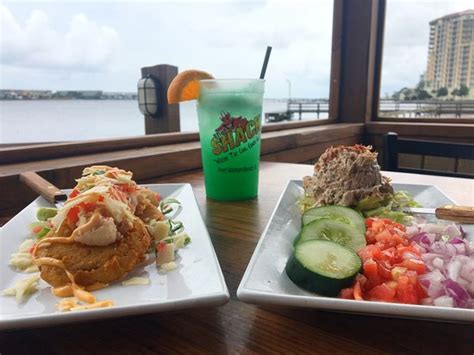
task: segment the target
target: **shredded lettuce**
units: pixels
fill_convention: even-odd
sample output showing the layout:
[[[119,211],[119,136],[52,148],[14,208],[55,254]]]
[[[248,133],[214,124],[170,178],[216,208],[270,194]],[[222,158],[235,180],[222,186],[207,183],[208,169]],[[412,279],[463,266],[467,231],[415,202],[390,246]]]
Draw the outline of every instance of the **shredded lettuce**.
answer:
[[[403,212],[403,209],[409,207],[421,207],[406,191],[398,191],[391,195],[390,195],[382,200],[378,198],[378,202],[376,199],[370,200],[370,198],[366,198],[359,203],[356,208],[362,212],[367,217],[376,217],[388,218],[400,223],[409,223],[413,218],[408,214]]]
[[[52,218],[57,215],[58,210],[57,208],[41,207],[37,210],[37,219],[40,221],[46,221]]]
[[[302,214],[307,211],[307,210],[312,208],[315,207],[316,200],[315,198],[311,196],[306,195],[297,201],[297,205],[300,210]]]
[[[382,196],[368,196],[361,200],[354,208],[360,212],[363,213],[364,217],[378,217],[391,219],[399,223],[408,223],[412,220],[411,216],[403,211],[404,208],[411,207],[422,207],[405,191],[398,191],[393,194],[385,194]],[[296,202],[302,214],[309,209],[315,207],[316,200],[313,196],[305,195]]]

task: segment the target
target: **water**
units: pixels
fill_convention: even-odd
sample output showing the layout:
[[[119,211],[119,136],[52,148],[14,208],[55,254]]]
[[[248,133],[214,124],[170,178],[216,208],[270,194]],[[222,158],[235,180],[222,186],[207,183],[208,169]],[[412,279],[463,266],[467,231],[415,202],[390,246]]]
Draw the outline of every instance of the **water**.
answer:
[[[52,142],[109,138],[136,136],[144,134],[144,119],[138,109],[138,102],[129,100],[41,100],[19,101],[0,101],[0,144],[10,143],[39,142]],[[198,125],[195,101],[180,104],[181,131],[197,131]],[[263,108],[264,112],[286,110],[286,102],[274,100],[264,100]],[[310,117],[315,117],[315,114],[309,114]],[[304,115],[304,119],[309,117]]]

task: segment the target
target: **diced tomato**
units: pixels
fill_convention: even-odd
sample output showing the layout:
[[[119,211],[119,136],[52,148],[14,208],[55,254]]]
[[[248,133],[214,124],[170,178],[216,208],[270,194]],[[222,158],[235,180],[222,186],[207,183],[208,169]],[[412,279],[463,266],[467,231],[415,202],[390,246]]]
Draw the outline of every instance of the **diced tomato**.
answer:
[[[155,193],[157,201],[158,202],[162,201],[161,200],[161,195],[159,193]]]
[[[344,299],[354,299],[354,289],[352,288],[344,288],[346,289],[342,289],[339,296]]]
[[[365,219],[365,224],[367,229],[371,229],[373,224],[374,219],[372,218],[369,218]]]
[[[381,283],[382,281],[381,277],[379,275],[378,269],[378,265],[373,259],[369,259],[363,263],[363,271],[368,280],[369,288],[373,287]]]
[[[413,285],[415,285],[418,281],[417,273],[415,271],[409,270],[405,272],[404,276],[408,277],[409,283]]]
[[[427,293],[425,289],[422,286],[419,281],[418,281],[415,286],[416,291],[418,299],[420,300],[427,297]]]
[[[378,275],[378,266],[376,262],[372,259],[369,259],[365,261],[363,265],[364,274],[369,280],[372,278],[376,278]]]
[[[408,269],[414,271],[419,275],[426,273],[426,267],[425,263],[421,260],[415,259],[407,259],[403,260],[402,265]]]
[[[411,304],[419,304],[418,300],[417,293],[415,286],[416,285],[411,284],[408,277],[404,275],[403,275],[399,277],[398,284],[397,292],[396,293],[398,301],[402,303]]]
[[[398,280],[400,276],[405,274],[405,273],[408,269],[404,267],[399,266],[395,266],[391,271],[392,279],[396,281]]]
[[[362,298],[387,302],[419,303],[426,295],[418,280],[418,276],[426,272],[426,266],[422,260],[420,250],[415,245],[411,244],[406,234],[406,227],[389,219],[379,218],[367,218],[366,223],[366,236],[367,246],[357,251],[363,262],[363,275],[368,279],[364,282],[360,282],[357,278],[353,291],[355,299]]]
[[[396,250],[394,247],[390,247],[386,249],[381,251],[381,257],[383,260],[387,260],[391,262],[389,263],[393,263],[396,254]]]
[[[363,296],[362,295],[362,289],[360,284],[361,283],[357,281],[354,286],[353,293],[353,295],[355,300],[364,300]]]
[[[395,299],[396,294],[396,290],[391,287],[390,287],[385,283],[376,286],[368,292],[368,300],[387,302],[393,302]]]
[[[392,280],[391,267],[390,263],[384,261],[380,261],[378,265],[378,270],[379,276],[386,280]]]
[[[377,246],[373,245],[368,245],[365,247],[358,251],[358,255],[362,258],[363,261],[370,259],[376,259],[378,258],[380,254],[380,250]]]
[[[159,252],[163,251],[165,249],[166,243],[164,241],[160,241],[156,246],[156,251]]]

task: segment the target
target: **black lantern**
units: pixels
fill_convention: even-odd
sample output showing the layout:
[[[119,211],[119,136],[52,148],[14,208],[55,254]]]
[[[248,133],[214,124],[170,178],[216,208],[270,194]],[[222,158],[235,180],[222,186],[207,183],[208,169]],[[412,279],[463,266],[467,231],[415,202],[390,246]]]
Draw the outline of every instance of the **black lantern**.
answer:
[[[139,109],[141,113],[145,115],[154,117],[158,117],[160,112],[161,107],[160,92],[160,85],[158,80],[151,75],[147,75],[147,76],[139,80],[137,84],[138,91],[138,95]]]

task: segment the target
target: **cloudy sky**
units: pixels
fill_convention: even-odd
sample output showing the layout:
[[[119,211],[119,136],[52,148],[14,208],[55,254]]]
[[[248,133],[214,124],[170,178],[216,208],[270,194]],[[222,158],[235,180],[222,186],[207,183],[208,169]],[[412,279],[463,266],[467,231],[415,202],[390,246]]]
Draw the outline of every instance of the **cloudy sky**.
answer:
[[[141,67],[163,63],[178,65],[179,69],[198,68],[211,72],[215,77],[258,77],[266,45],[273,45],[273,51],[267,74],[267,97],[287,97],[290,79],[293,97],[327,97],[329,92],[330,57],[332,23],[332,0],[245,1],[230,0],[190,1],[66,1],[0,1],[0,89],[98,89],[108,91],[135,91]],[[472,0],[458,1],[388,1],[382,93],[389,92],[404,86],[415,85],[426,64],[428,33],[428,21],[448,13],[468,9]]]

